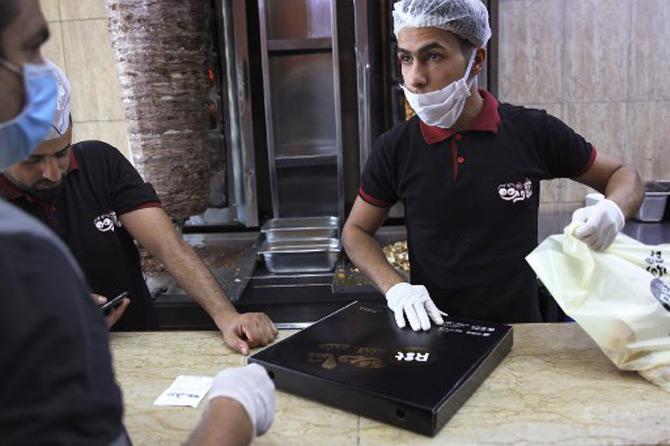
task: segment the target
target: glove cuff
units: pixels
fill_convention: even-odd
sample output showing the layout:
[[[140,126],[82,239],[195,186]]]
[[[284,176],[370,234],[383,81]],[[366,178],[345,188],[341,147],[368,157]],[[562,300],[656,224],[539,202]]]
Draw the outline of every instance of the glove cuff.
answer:
[[[616,218],[617,232],[621,231],[624,226],[626,221],[625,216],[623,212],[619,206],[613,200],[607,199],[601,200],[608,204],[610,208],[614,210],[617,216]]]
[[[407,282],[399,282],[388,289],[386,293],[385,292],[385,297],[387,301],[391,300],[395,300],[395,298],[402,294],[406,292],[406,291],[411,285]]]

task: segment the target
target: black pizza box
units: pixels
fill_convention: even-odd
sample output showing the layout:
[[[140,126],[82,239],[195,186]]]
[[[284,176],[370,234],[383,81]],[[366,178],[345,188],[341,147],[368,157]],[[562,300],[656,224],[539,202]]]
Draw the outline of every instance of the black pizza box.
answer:
[[[432,436],[438,432],[511,350],[512,342],[512,326],[446,316],[444,325],[432,327],[428,332],[413,332],[410,328],[401,329],[396,326],[393,314],[385,305],[353,302],[307,328],[249,357],[249,363],[258,363],[267,369],[278,389],[422,434]]]

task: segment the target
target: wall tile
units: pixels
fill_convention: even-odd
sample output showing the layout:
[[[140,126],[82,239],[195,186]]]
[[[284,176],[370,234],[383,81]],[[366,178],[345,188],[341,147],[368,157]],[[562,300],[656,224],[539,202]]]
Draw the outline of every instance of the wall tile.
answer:
[[[561,98],[562,23],[563,0],[525,0],[511,2],[505,1],[500,4],[500,21],[499,90],[501,99],[514,103],[535,103],[558,102]]]
[[[555,179],[553,180],[545,180],[541,181],[540,192],[540,203],[555,203],[559,201],[562,195],[562,189],[564,186],[561,179]]]
[[[643,180],[670,179],[670,131],[668,131],[668,123],[670,123],[670,101],[662,102],[644,102],[628,104],[627,123],[629,130],[626,158],[638,171]]]
[[[627,69],[629,62],[630,22],[632,10],[630,0],[566,0],[566,14],[564,66],[564,98],[571,102],[594,101],[613,101],[626,99],[627,79]]]
[[[600,150],[617,157],[623,154],[625,145],[626,104],[621,102],[613,103],[568,103],[563,106],[564,122]]]
[[[115,60],[107,25],[107,20],[103,19],[96,20],[76,21],[63,22],[63,33],[64,39],[66,68],[72,84],[72,113],[75,121],[100,121],[119,120],[124,118]]]
[[[534,108],[543,109],[549,114],[562,120],[563,120],[563,109],[562,104],[558,103],[552,104],[541,104],[531,105],[530,107]]]
[[[39,0],[40,7],[45,17],[48,22],[60,21],[61,19],[59,9],[59,0]]]
[[[560,179],[553,180],[545,180],[541,182],[540,193],[540,203],[554,203],[560,201],[562,195],[562,191],[565,187],[564,181]],[[544,110],[551,115],[556,117],[562,119],[562,105],[557,103],[555,104],[543,104],[531,105],[530,107]]]
[[[106,7],[106,0],[60,0],[60,12],[62,20],[71,20],[92,19],[107,18]]]
[[[626,140],[625,130],[626,120],[626,103],[569,103],[564,106],[565,122],[599,150],[621,160],[625,152]],[[588,188],[573,181],[568,181],[561,197],[561,201],[582,201]]]
[[[637,0],[633,5],[633,10],[631,44],[631,62],[628,66],[629,92],[629,99],[636,100],[670,100],[670,47],[668,43],[670,39],[670,0]]]
[[[65,70],[65,58],[63,45],[62,26],[60,22],[49,22],[50,37],[41,49],[43,57],[48,58]]]
[[[128,158],[132,162],[127,133],[127,128],[125,120],[120,121],[94,122],[73,122],[73,142],[77,142],[87,140],[101,140],[115,147]]]

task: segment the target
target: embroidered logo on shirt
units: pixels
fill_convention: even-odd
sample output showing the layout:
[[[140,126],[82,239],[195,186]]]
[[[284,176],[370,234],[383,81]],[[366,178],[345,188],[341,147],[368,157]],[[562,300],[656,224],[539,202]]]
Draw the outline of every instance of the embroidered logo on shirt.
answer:
[[[94,224],[97,229],[102,232],[114,231],[116,227],[121,227],[122,225],[118,219],[116,213],[112,211],[112,212],[95,217]]]
[[[500,198],[506,201],[516,202],[523,201],[532,197],[533,193],[533,187],[531,179],[526,178],[523,183],[521,182],[502,184],[498,185],[498,191]]]

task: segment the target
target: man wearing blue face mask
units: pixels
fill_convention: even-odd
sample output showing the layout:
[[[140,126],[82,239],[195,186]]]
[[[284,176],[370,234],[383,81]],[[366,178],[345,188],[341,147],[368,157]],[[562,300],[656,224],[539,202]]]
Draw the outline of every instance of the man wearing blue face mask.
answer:
[[[82,274],[66,247],[43,225],[0,198],[0,397],[0,444],[99,445],[123,446],[130,444],[122,424],[121,392],[114,380],[107,329],[101,312],[92,300]],[[40,48],[49,35],[47,24],[39,8],[38,0],[1,0],[0,6],[0,113],[0,170],[29,156],[51,128],[57,101],[56,79],[42,59]],[[210,402],[188,444],[248,444],[254,435],[261,435],[270,428],[274,414],[274,385],[263,368],[252,365],[242,368],[228,369],[218,374],[210,392]]]
[[[2,344],[0,351],[0,434],[2,444],[127,444],[122,422],[121,392],[114,381],[106,327],[102,315],[89,296],[89,290],[77,265],[63,244],[43,225],[0,199],[0,337]],[[3,0],[0,4],[0,111],[0,169],[28,157],[50,128],[56,107],[56,78],[41,58],[40,47],[49,35],[47,25],[36,0]]]
[[[393,16],[406,100],[418,115],[380,136],[363,172],[358,197],[343,230],[343,243],[350,258],[383,292],[400,328],[408,322],[413,330],[428,330],[432,324],[441,324],[443,314],[505,322],[537,322],[541,320],[535,275],[523,259],[536,247],[540,180],[566,176],[601,191],[607,198],[596,205],[576,211],[573,218],[583,223],[574,233],[595,250],[605,250],[625,224],[625,218],[634,214],[642,201],[643,190],[637,172],[595,148],[558,119],[542,111],[500,103],[487,91],[477,88],[477,77],[486,63],[486,44],[491,35],[486,6],[479,0],[402,0],[394,4]],[[404,203],[411,270],[411,284],[406,282],[387,262],[373,236],[396,201]]]
[[[9,165],[27,158],[40,141],[46,136],[56,109],[56,80],[50,67],[39,58],[39,48],[49,35],[46,28],[40,30],[29,45],[33,45],[30,49],[33,53],[24,54],[23,65],[18,66],[8,60],[15,54],[0,54],[0,78],[6,89],[24,93],[16,96],[16,100],[11,96],[2,102],[6,105],[0,113],[0,149],[0,164]],[[32,18],[33,23],[38,19]]]

